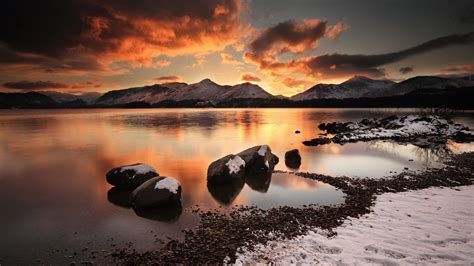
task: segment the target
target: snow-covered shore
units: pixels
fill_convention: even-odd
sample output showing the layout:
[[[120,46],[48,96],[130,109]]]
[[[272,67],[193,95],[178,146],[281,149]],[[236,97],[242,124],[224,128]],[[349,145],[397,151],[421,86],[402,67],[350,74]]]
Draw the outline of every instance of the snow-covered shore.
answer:
[[[271,241],[266,245],[256,246],[254,251],[248,252],[241,250],[237,255],[237,264],[274,263],[283,265],[290,264],[353,264],[363,265],[370,264],[394,265],[401,264],[419,264],[428,265],[437,263],[444,265],[466,265],[474,263],[474,186],[465,186],[454,189],[446,188],[430,188],[422,190],[397,193],[388,193],[378,196],[372,212],[358,219],[347,220],[341,227],[335,229],[337,236],[330,238],[326,237],[324,232],[317,230],[293,240],[277,241]]]

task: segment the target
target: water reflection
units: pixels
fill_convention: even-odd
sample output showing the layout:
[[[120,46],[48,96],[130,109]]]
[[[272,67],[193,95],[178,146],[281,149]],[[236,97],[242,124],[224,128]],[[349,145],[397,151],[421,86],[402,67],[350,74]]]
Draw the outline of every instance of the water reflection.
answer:
[[[132,192],[132,190],[122,189],[116,187],[112,187],[107,193],[107,197],[108,201],[117,206],[128,209],[131,208],[130,200],[130,196]]]
[[[209,192],[216,201],[224,205],[228,205],[232,204],[243,188],[245,183],[244,179],[235,179],[230,182],[226,184],[216,184],[208,183],[207,186]]]
[[[152,208],[137,210],[139,209],[134,209],[135,213],[140,217],[148,219],[162,222],[173,223],[177,221],[182,213],[182,207],[181,203],[176,203],[178,204],[174,204],[167,206],[160,206]]]
[[[240,194],[247,199],[246,205],[253,205],[264,209],[273,207],[286,206],[300,207],[306,204],[318,204],[322,205],[339,204],[344,201],[344,194],[340,191],[332,186],[318,181],[307,179],[288,173],[271,173],[259,176],[255,175],[246,177],[231,183],[218,185],[208,184],[208,189],[214,199],[225,206],[229,206],[237,199]]]
[[[317,172],[322,174],[378,177],[393,171],[400,171],[407,167],[413,170],[429,167],[447,151],[420,149],[414,146],[383,142],[353,143],[342,146],[335,144],[313,147],[302,146],[302,141],[316,137],[320,132],[317,124],[332,121],[354,121],[381,114],[359,109],[200,109],[92,110],[0,110],[0,186],[2,217],[0,221],[0,258],[15,257],[28,259],[39,252],[75,244],[78,232],[81,241],[99,243],[111,237],[137,242],[145,248],[155,247],[154,237],[149,235],[150,229],[162,235],[180,235],[181,229],[195,226],[199,220],[185,210],[197,204],[204,208],[216,208],[222,205],[257,205],[263,208],[319,202],[323,204],[336,202],[343,197],[325,184],[301,178],[283,177],[276,174],[260,182],[249,179],[246,184],[240,183],[228,188],[208,188],[206,177],[208,165],[216,159],[257,145],[268,144],[282,161],[287,150],[299,149],[302,159],[299,171]],[[115,191],[105,182],[104,173],[115,166],[141,162],[154,166],[162,175],[176,178],[183,186],[182,208],[173,210],[165,218],[141,219],[129,207],[126,193]],[[473,144],[448,143],[446,147],[451,152],[473,151]],[[474,117],[467,115],[457,121],[470,127],[474,126]],[[292,170],[283,163],[278,163],[276,170]],[[392,110],[387,112],[409,112],[409,110]],[[295,130],[300,130],[302,134],[295,134]],[[162,223],[164,219],[174,223]],[[23,261],[29,265],[35,261]]]

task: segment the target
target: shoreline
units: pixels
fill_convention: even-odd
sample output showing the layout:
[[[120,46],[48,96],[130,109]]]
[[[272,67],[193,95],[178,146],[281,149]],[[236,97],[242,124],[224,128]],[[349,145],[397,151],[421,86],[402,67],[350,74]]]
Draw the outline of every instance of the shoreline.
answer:
[[[404,172],[394,176],[380,179],[356,179],[345,177],[335,177],[310,173],[294,173],[300,176],[313,179],[327,183],[340,189],[346,194],[345,203],[339,206],[305,206],[298,208],[284,206],[268,210],[262,210],[255,207],[241,207],[228,214],[223,214],[213,211],[204,212],[194,209],[201,216],[201,222],[196,228],[185,230],[184,240],[180,241],[173,239],[169,240],[163,248],[142,253],[126,248],[116,249],[111,255],[116,263],[131,264],[172,264],[183,263],[187,264],[218,263],[234,263],[237,258],[236,253],[240,248],[246,247],[250,252],[256,244],[264,245],[277,238],[292,239],[306,234],[315,228],[329,231],[329,236],[338,234],[332,230],[337,228],[350,218],[356,219],[371,212],[378,195],[389,192],[395,193],[432,187],[452,187],[472,185],[474,180],[474,152],[449,156],[446,160],[446,166],[438,169],[428,169],[420,173]]]

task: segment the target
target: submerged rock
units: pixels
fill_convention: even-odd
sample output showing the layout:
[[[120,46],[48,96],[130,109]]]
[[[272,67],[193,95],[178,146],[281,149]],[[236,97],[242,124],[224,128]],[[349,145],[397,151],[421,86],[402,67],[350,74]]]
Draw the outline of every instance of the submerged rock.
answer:
[[[181,194],[182,188],[178,181],[173,178],[167,177],[156,177],[147,181],[140,186],[132,192],[131,196],[130,201],[132,205],[135,209],[143,209],[160,206],[166,206],[180,203]]]
[[[221,184],[233,182],[234,180],[243,178],[245,173],[245,169],[246,163],[240,156],[234,155],[228,155],[224,157],[211,163],[208,169],[207,177],[209,183],[217,184]]]
[[[292,149],[294,150],[287,151],[285,154],[285,164],[290,168],[292,168],[296,169],[300,167],[301,163],[301,157],[298,149]]]
[[[116,187],[121,188],[128,189],[132,189],[136,188],[148,180],[159,175],[155,168],[143,163],[137,163],[135,164],[127,165],[114,168],[109,171],[106,175],[106,179],[108,183]]]

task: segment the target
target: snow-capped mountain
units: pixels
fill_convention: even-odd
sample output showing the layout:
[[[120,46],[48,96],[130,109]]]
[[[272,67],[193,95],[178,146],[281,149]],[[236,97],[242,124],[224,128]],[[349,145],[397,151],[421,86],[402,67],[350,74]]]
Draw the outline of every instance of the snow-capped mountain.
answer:
[[[419,76],[408,79],[399,83],[397,83],[390,87],[371,94],[367,94],[364,96],[371,97],[379,97],[390,96],[403,95],[412,92],[416,90],[425,89],[444,89],[465,87],[474,85],[474,81],[471,74],[471,76],[455,77],[451,78],[449,77],[427,76]]]
[[[192,84],[180,83],[170,83],[158,84],[149,86],[112,91],[108,92],[98,99],[95,103],[108,105],[123,104],[134,102],[146,102],[152,104],[167,100],[181,101],[186,100],[202,100],[216,103],[232,99],[257,98],[269,99],[274,97],[257,85],[249,83],[244,83],[233,86],[221,85],[215,83],[209,79],[205,79],[197,83]]]
[[[361,76],[356,76],[340,84],[318,84],[303,92],[298,94],[291,97],[292,100],[298,101],[315,99],[336,98],[334,99],[353,98],[359,98],[369,93],[372,93],[389,88],[396,83],[389,80],[376,80]]]
[[[440,89],[459,88],[463,87],[474,86],[474,75],[468,75],[470,76],[454,77],[424,76],[414,77],[398,83],[388,80],[376,80],[361,76],[356,76],[340,84],[318,84],[303,92],[292,96],[291,99],[295,101],[299,101],[317,99],[333,99],[356,98],[371,98],[404,95],[422,89]]]

